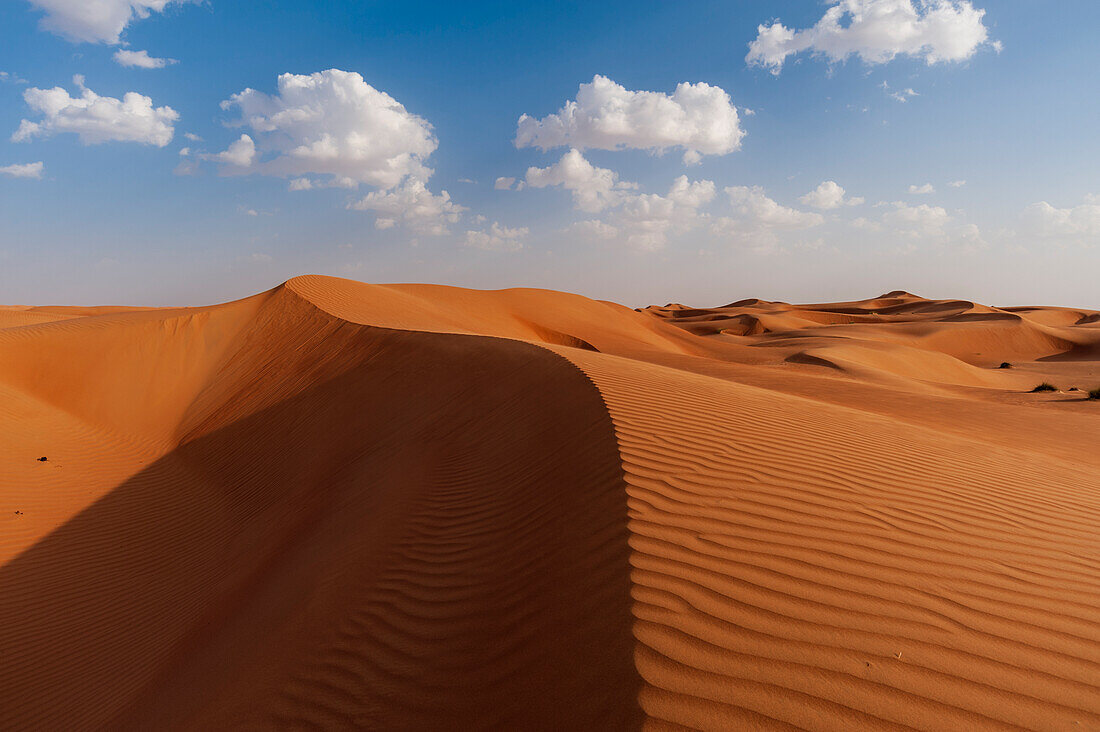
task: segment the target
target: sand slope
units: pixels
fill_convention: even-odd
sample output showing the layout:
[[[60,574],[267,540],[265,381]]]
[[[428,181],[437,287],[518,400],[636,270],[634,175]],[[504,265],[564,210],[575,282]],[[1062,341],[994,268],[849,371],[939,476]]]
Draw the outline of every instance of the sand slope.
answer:
[[[750,300],[711,310],[672,305],[640,311],[557,292],[530,290],[484,292],[423,285],[378,286],[307,276],[252,298],[202,309],[10,308],[0,314],[0,708],[8,728],[468,728],[1100,729],[1100,560],[1100,408],[1077,392],[1026,394],[1041,379],[1100,387],[1098,319],[1091,310],[996,308],[894,292],[869,301],[801,306]]]

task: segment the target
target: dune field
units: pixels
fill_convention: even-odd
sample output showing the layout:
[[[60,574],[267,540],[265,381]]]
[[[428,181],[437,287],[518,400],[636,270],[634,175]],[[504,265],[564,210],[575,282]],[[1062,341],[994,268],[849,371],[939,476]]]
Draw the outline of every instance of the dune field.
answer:
[[[240,301],[195,308],[0,307],[0,727],[7,729],[923,729],[1100,730],[1100,399],[1100,312],[1062,307],[998,307],[891,292],[867,301],[800,305],[749,299],[711,309],[672,304],[639,309],[543,289],[480,291],[429,285],[373,285],[309,275]]]

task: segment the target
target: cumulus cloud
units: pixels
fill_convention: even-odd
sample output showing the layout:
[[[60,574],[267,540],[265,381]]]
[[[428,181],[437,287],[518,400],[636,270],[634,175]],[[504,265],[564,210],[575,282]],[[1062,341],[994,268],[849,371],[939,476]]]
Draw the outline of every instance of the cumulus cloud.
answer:
[[[583,150],[589,148],[612,150],[641,149],[662,153],[673,148],[683,148],[685,164],[698,163],[703,155],[723,155],[739,149],[744,132],[740,127],[737,109],[724,89],[704,83],[680,83],[671,95],[659,92],[628,90],[604,76],[596,75],[591,82],[580,85],[576,100],[569,101],[556,113],[538,120],[525,114],[519,119],[515,141],[517,147],[535,147],[544,150],[567,146]]]
[[[824,219],[820,214],[802,211],[789,207],[783,206],[767,196],[763,188],[756,186],[736,186],[723,189],[738,215],[739,221],[755,229],[784,230],[796,230],[812,227],[823,223]]]
[[[513,177],[502,177],[504,176],[496,178],[494,185],[494,189],[499,190],[510,190],[517,180]]]
[[[638,249],[651,251],[663,248],[671,234],[683,233],[696,227],[705,216],[700,211],[701,207],[711,202],[715,196],[715,184],[708,180],[690,181],[686,176],[682,175],[674,180],[667,195],[649,194],[638,194],[628,197],[619,209],[614,212],[610,225],[624,236],[627,244]],[[598,227],[591,227],[593,231],[598,231]],[[602,230],[603,235],[611,230]]]
[[[611,240],[617,238],[620,232],[618,228],[598,219],[587,220],[574,223],[569,229],[584,237],[593,239],[606,240]]]
[[[903,242],[902,251],[915,251],[922,245],[941,247],[950,246],[954,252],[974,251],[988,246],[977,225],[957,221],[955,216],[942,207],[927,204],[911,205],[901,201],[877,203],[875,207],[886,210],[877,220],[858,218],[851,222],[852,227],[870,233],[879,233],[883,245],[897,245],[899,241]]]
[[[1026,234],[1042,238],[1059,238],[1100,237],[1100,195],[1087,195],[1083,203],[1076,206],[1065,208],[1058,208],[1045,201],[1032,204],[1025,209],[1023,216]]]
[[[908,233],[928,235],[943,233],[945,226],[953,219],[943,207],[925,204],[910,206],[900,201],[890,204],[894,208],[882,216],[883,223]]]
[[[169,106],[154,107],[151,98],[134,92],[127,92],[121,100],[110,97],[101,97],[86,87],[82,76],[76,75],[74,81],[81,91],[81,96],[73,98],[64,88],[41,89],[32,87],[24,91],[24,99],[28,106],[43,117],[38,123],[24,119],[11,139],[16,142],[25,141],[37,136],[44,137],[59,133],[76,133],[84,145],[97,144],[112,141],[128,141],[164,147],[171,141],[179,114]]]
[[[863,204],[865,199],[861,197],[855,197],[845,198],[846,190],[834,181],[829,180],[821,183],[818,187],[801,197],[799,202],[821,210],[831,210],[843,206],[851,206]]]
[[[529,231],[527,227],[509,228],[501,225],[494,221],[488,231],[482,230],[466,230],[465,246],[484,250],[499,251],[517,251],[523,247],[523,240],[528,236]]]
[[[278,79],[278,92],[274,96],[248,88],[221,103],[223,109],[238,109],[241,115],[239,124],[251,129],[254,142],[263,155],[256,158],[248,171],[277,176],[318,175],[350,180],[387,189],[395,187],[408,176],[427,181],[432,172],[423,161],[434,152],[438,144],[429,122],[407,110],[389,94],[373,88],[359,73],[330,69],[308,75],[282,74]]]
[[[684,174],[675,179],[665,195],[639,193],[637,184],[620,180],[616,171],[592,165],[579,150],[574,148],[565,153],[558,162],[545,168],[531,167],[517,187],[540,188],[558,186],[571,191],[575,209],[589,213],[604,213],[604,219],[593,219],[574,223],[566,230],[588,239],[618,240],[637,249],[656,250],[665,246],[670,235],[685,232],[697,226],[707,215],[699,210],[712,201],[715,195],[715,184],[708,180],[690,181]]]
[[[965,185],[967,181],[965,180],[956,180],[948,183],[948,186],[955,188],[959,188]]]
[[[418,233],[433,235],[442,235],[448,232],[448,224],[456,223],[465,209],[451,201],[448,193],[444,191],[437,195],[433,194],[421,179],[409,178],[400,186],[392,190],[372,192],[349,207],[355,210],[376,212],[376,229],[389,228],[399,221]]]
[[[775,254],[785,250],[784,244],[789,244],[798,248],[806,248],[806,242],[797,240],[798,232],[818,226],[826,220],[821,214],[803,211],[782,205],[767,196],[762,187],[733,186],[724,189],[733,210],[733,215],[719,217],[712,222],[709,232],[725,241],[735,243],[757,254]],[[816,191],[806,195],[812,196]]]
[[[973,224],[965,224],[958,227],[953,233],[954,243],[964,250],[971,251],[988,248],[989,244],[986,242],[981,233],[979,227]]]
[[[879,231],[882,227],[881,223],[869,219],[865,217],[859,217],[852,220],[850,224],[853,228],[870,231]]]
[[[30,0],[31,5],[46,14],[39,23],[43,29],[59,34],[72,41],[79,42],[118,44],[122,33],[133,20],[146,18],[153,12],[163,12],[167,6],[174,3],[181,4],[189,0]]]
[[[16,74],[5,71],[0,71],[0,83],[27,84],[27,80],[20,77]]]
[[[156,69],[163,68],[168,65],[178,63],[177,59],[151,57],[148,52],[143,50],[135,51],[124,49],[119,49],[114,53],[113,58],[119,65],[126,67],[134,67],[148,69]]]
[[[527,170],[525,178],[527,185],[533,188],[541,188],[549,186],[560,186],[572,192],[575,207],[586,212],[597,213],[609,207],[615,206],[623,200],[624,191],[636,188],[636,184],[619,181],[618,176],[614,171],[594,166],[576,149],[571,149],[555,164],[546,168],[531,167]]]
[[[908,191],[910,194],[917,195],[926,195],[936,192],[934,187],[930,182],[925,184],[919,185],[913,184],[909,186]]]
[[[435,195],[426,184],[433,172],[425,162],[439,144],[428,121],[412,113],[390,95],[369,85],[359,73],[331,69],[307,75],[281,74],[274,96],[248,88],[222,103],[222,109],[240,111],[238,125],[250,129],[223,152],[208,157],[224,164],[224,175],[259,174],[291,178],[288,187],[295,191],[329,187],[355,188],[362,184],[379,188],[348,207],[376,213],[375,227],[384,230],[400,223],[419,233],[437,235],[448,232],[448,225],[457,222],[465,208],[451,201],[447,191]]]
[[[901,55],[922,59],[929,65],[944,62],[957,62],[970,58],[982,46],[988,44],[999,51],[1000,43],[988,41],[988,32],[983,23],[985,10],[974,8],[970,0],[892,0],[829,0],[831,6],[812,28],[796,30],[787,27],[777,20],[768,25],[759,25],[757,38],[748,45],[747,64],[768,67],[777,75],[788,57],[805,51],[826,57],[830,62],[839,62],[856,55],[868,64],[884,64]]]
[[[22,164],[14,164],[6,166],[0,166],[0,175],[16,178],[41,179],[44,169],[44,165],[41,161],[37,162]]]
[[[256,148],[254,142],[248,134],[242,134],[239,139],[230,144],[225,151],[212,155],[207,155],[208,159],[215,160],[236,168],[249,168],[252,164],[256,157]]]

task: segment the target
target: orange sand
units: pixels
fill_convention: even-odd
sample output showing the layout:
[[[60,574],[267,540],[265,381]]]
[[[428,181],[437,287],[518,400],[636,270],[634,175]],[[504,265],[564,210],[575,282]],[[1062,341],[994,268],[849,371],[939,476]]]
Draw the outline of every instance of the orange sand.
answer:
[[[901,291],[860,302],[802,305],[745,300],[721,308],[653,307],[641,311],[548,290],[475,291],[427,285],[373,286],[327,277],[301,277],[253,298],[202,309],[0,308],[0,719],[5,729],[336,728],[423,729],[1100,729],[1100,403],[1084,399],[1100,382],[1100,313],[1062,308],[992,308],[965,301],[928,301]],[[1063,391],[1027,393],[1045,379]]]

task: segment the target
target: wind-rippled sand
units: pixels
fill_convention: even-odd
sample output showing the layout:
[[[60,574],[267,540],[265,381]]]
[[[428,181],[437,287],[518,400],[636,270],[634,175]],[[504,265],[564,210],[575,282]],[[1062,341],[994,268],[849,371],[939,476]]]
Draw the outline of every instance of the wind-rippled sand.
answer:
[[[1100,383],[1100,314],[1066,308],[997,308],[894,292],[863,302],[803,305],[747,300],[708,310],[672,305],[638,310],[548,290],[476,291],[425,285],[378,286],[310,275],[244,300],[201,309],[0,308],[0,727],[7,729],[325,728],[424,729],[1100,729],[1100,402],[1085,399]],[[1043,380],[1061,390],[1029,394]]]

